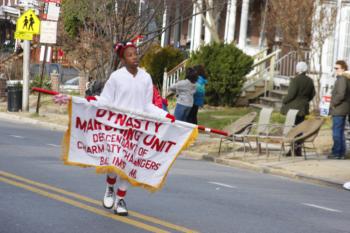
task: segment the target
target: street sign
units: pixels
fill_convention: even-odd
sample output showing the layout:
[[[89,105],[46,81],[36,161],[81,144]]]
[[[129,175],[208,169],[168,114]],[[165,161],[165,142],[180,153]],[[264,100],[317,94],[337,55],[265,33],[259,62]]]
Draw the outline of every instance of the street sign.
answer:
[[[42,21],[41,24],[40,43],[49,44],[56,44],[57,34],[57,22],[53,21]]]
[[[46,49],[47,49],[46,54],[46,62],[48,62],[49,63],[51,59],[52,51],[51,45],[50,47],[49,45]],[[42,45],[40,49],[40,56],[39,60],[42,62],[44,60],[45,48],[46,47]]]
[[[49,4],[48,2],[48,6],[47,19],[50,20],[58,21],[60,10],[60,4],[56,3],[54,3],[50,2]]]
[[[52,1],[48,2],[45,2],[44,7],[43,14],[41,15],[41,19],[45,20],[49,20],[58,21],[60,10],[60,3],[57,3],[57,1],[54,2]]]
[[[33,40],[33,34],[29,33],[27,33],[15,32],[15,39],[23,40],[27,40],[29,41]]]
[[[21,15],[17,21],[16,26],[16,33],[20,33],[33,34],[39,34],[40,32],[40,22],[39,18],[35,15],[35,12],[31,9],[29,9]]]
[[[320,115],[323,116],[328,116],[329,114],[331,100],[331,96],[323,95],[325,96],[322,96],[320,103]]]

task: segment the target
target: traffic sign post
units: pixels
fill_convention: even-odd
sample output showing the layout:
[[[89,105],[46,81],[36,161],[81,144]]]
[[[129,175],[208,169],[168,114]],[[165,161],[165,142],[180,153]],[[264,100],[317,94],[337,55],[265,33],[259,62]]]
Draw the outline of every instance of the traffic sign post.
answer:
[[[43,20],[41,23],[40,34],[40,43],[45,45],[44,46],[44,54],[41,68],[40,83],[40,88],[42,85],[43,79],[47,53],[48,48],[48,44],[56,44],[57,36],[57,21],[59,17],[60,5],[61,1],[59,0],[44,0],[45,6],[44,5],[44,10],[41,15],[42,18],[48,21]],[[39,92],[38,96],[36,109],[36,113],[39,114],[40,102],[41,95]]]
[[[35,12],[31,9],[29,9],[21,15],[17,21],[16,26],[16,32],[18,35],[23,34],[32,34],[32,35],[41,33],[40,32],[40,22],[39,18],[35,15]]]
[[[22,111],[29,112],[29,79],[30,73],[29,75],[30,59],[30,41],[33,40],[33,35],[40,34],[40,21],[33,10],[29,9],[22,14],[18,19],[16,24],[16,28],[15,37],[17,39],[24,40],[23,53],[23,82],[22,105]]]

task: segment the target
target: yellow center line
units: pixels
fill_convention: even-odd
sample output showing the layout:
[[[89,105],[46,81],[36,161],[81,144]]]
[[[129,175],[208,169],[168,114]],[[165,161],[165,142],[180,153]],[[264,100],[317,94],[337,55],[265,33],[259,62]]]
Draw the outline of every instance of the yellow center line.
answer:
[[[145,230],[150,232],[161,233],[168,233],[168,231],[149,225],[133,220],[129,218],[121,217],[107,212],[100,209],[89,206],[82,203],[56,194],[50,193],[34,187],[21,183],[2,177],[0,177],[0,181],[15,186],[25,189],[38,194],[55,200],[60,201],[73,206],[89,211],[102,216],[134,226]]]
[[[96,200],[85,196],[58,188],[42,183],[41,183],[19,176],[3,171],[0,170],[0,175],[15,179],[33,185],[62,194],[90,203],[97,205],[101,205],[101,201]],[[156,224],[181,232],[188,233],[192,232],[193,233],[198,232],[194,230],[193,230],[168,222],[150,216],[144,215],[134,211],[129,211],[129,215],[133,217],[137,218]]]

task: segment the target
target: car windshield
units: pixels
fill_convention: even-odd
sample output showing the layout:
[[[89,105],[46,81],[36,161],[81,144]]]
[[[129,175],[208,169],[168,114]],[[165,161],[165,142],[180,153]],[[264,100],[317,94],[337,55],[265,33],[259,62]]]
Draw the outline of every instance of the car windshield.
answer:
[[[75,78],[68,80],[65,82],[65,85],[79,85],[79,77],[75,77]]]

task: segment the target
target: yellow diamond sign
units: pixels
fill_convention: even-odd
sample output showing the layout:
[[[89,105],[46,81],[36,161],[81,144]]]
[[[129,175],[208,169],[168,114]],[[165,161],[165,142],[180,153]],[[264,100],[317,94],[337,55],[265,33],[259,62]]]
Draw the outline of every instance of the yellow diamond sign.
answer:
[[[39,34],[40,32],[40,22],[39,18],[35,15],[35,12],[31,9],[29,9],[21,15],[17,21],[16,28],[16,33],[25,34]]]

